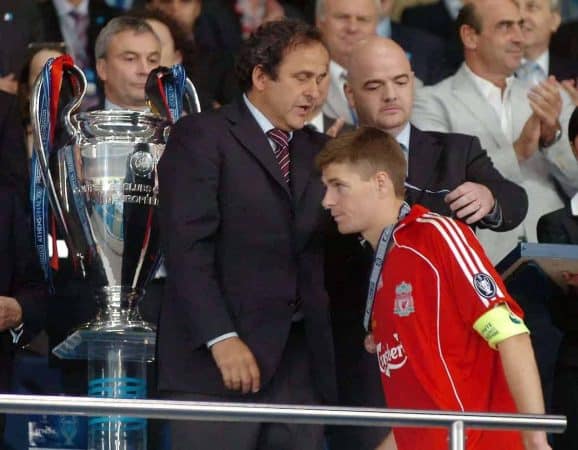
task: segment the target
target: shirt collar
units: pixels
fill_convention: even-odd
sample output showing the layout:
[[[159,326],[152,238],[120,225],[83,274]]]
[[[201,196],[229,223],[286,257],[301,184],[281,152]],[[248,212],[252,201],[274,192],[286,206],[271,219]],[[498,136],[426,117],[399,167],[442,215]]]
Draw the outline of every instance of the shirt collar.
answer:
[[[333,80],[338,80],[347,73],[346,69],[339,64],[333,60],[331,60],[329,66],[329,70],[330,78]]]
[[[444,0],[444,3],[447,10],[449,14],[453,20],[456,20],[460,10],[463,6],[463,1],[461,0]]]
[[[503,96],[500,88],[489,81],[481,77],[476,74],[470,69],[466,63],[464,63],[465,71],[471,78],[477,87],[479,91],[485,99],[489,99],[492,93],[496,91],[496,90],[500,91],[500,97],[505,98],[508,93],[515,78],[513,75],[506,78],[506,88],[504,91]]]
[[[276,128],[271,122],[256,106],[251,103],[246,94],[243,94],[243,99],[249,111],[256,121],[265,135],[269,130]],[[292,130],[289,134],[289,141],[292,139],[293,133]]]
[[[324,113],[320,112],[318,114],[311,119],[308,123],[310,125],[314,127],[316,131],[323,133],[324,131],[324,121],[323,114]]]
[[[144,112],[149,113],[150,111],[151,113],[150,108],[146,107],[146,106],[139,109],[140,108],[130,108],[122,107],[112,102],[106,98],[105,99],[104,106],[104,110],[114,110],[131,111]]]
[[[547,50],[544,52],[537,58],[534,61],[540,68],[546,76],[549,74],[549,50]],[[529,61],[527,60],[529,59],[523,58],[521,65],[522,66],[527,62]]]
[[[77,7],[72,6],[67,0],[53,0],[54,5],[57,12],[58,16],[64,16],[69,14],[70,12],[75,11],[83,15],[88,16],[88,12],[89,0],[82,0]]]
[[[570,204],[571,208],[571,212],[574,217],[578,216],[578,193],[572,197]]]
[[[407,152],[408,150],[409,152],[411,126],[410,126],[409,122],[408,122],[398,135],[395,137],[398,143],[404,146]]]
[[[378,24],[376,29],[377,35],[378,35],[385,38],[391,38],[392,28],[391,22],[391,18],[389,17],[382,17]]]

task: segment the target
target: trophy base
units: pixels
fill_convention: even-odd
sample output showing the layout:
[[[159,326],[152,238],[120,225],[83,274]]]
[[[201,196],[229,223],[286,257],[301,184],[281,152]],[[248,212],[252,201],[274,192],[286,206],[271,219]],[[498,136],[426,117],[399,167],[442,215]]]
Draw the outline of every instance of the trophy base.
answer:
[[[84,360],[103,360],[108,358],[111,346],[121,346],[123,350],[123,361],[153,361],[155,356],[155,349],[156,331],[146,322],[135,323],[134,328],[130,328],[130,324],[123,324],[122,330],[118,325],[110,324],[101,328],[82,328],[74,332],[52,350],[53,354],[61,359]]]

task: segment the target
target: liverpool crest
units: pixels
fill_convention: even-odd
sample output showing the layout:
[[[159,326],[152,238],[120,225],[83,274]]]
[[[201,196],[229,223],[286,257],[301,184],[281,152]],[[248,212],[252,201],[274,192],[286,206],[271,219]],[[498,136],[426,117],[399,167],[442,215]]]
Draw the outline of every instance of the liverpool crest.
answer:
[[[394,312],[397,315],[401,317],[406,317],[415,312],[413,296],[412,295],[412,284],[405,282],[401,282],[395,289]]]

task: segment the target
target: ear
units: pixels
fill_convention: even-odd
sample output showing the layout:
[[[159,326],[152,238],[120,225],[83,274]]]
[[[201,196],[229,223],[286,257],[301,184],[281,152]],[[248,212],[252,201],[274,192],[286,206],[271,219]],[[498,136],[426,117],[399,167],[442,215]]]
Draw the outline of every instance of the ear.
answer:
[[[351,108],[355,109],[355,101],[352,89],[351,88],[350,84],[348,81],[344,84],[343,89],[349,105]]]
[[[561,15],[559,11],[553,11],[551,21],[552,21],[550,31],[554,34],[558,29],[561,23]]]
[[[264,71],[261,65],[258,65],[253,68],[252,75],[252,80],[253,88],[259,91],[263,91],[266,87],[269,80],[270,82],[270,77]]]
[[[478,35],[476,31],[471,26],[467,25],[462,25],[459,30],[459,34],[462,42],[465,49],[472,50],[477,48]]]
[[[384,171],[378,171],[374,176],[378,193],[382,197],[390,195],[393,191],[393,185],[391,179],[388,174]]]
[[[98,58],[96,62],[96,71],[99,79],[105,82],[107,78],[106,73],[106,60],[103,58]]]
[[[182,64],[183,60],[182,52],[180,50],[176,50],[174,53],[175,59],[174,64]]]

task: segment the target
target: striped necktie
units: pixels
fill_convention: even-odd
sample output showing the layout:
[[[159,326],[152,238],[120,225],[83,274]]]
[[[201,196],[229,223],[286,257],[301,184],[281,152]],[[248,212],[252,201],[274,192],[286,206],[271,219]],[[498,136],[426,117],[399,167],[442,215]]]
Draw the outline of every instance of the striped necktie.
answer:
[[[283,177],[288,184],[290,181],[290,158],[288,140],[289,142],[289,134],[281,129],[274,128],[266,132],[267,135],[275,144],[274,154],[279,165]]]

